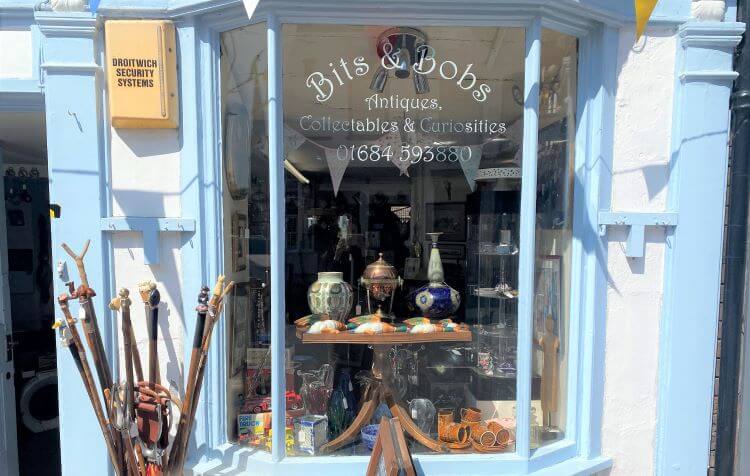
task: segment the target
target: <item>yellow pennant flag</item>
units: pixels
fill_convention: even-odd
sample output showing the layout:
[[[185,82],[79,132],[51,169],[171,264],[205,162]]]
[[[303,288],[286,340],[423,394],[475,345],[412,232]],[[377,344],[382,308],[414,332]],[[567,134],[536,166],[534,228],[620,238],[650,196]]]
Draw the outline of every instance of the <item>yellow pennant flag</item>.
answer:
[[[636,42],[640,38],[644,31],[647,23],[658,1],[659,0],[635,0],[636,32]]]

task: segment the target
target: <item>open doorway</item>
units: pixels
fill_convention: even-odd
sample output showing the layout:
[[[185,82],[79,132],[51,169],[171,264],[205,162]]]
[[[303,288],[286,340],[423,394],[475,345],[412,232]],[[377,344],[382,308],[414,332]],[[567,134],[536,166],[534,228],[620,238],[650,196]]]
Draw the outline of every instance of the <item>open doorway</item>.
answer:
[[[52,278],[49,189],[48,185],[45,111],[26,111],[21,112],[3,112],[0,116],[0,171],[3,177],[3,189],[5,208],[5,226],[0,226],[0,252],[3,256],[4,290],[5,325],[12,330],[6,339],[8,360],[12,360],[13,386],[5,385],[6,401],[15,400],[15,420],[19,475],[60,475],[60,448],[58,424],[57,373],[55,346],[55,334],[51,329],[55,314]],[[12,430],[6,432],[7,440],[12,440]],[[12,451],[12,444],[6,445]]]

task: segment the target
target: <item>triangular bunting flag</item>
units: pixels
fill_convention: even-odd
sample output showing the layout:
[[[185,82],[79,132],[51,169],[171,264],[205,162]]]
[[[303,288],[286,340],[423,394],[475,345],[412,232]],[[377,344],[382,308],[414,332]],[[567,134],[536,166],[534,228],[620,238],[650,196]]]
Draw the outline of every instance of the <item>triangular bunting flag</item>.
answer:
[[[243,0],[243,1],[248,18],[252,18],[253,15],[258,5],[259,1],[260,0]]]
[[[638,41],[642,35],[653,11],[658,1],[659,0],[635,0],[636,31],[636,41]]]
[[[324,150],[328,166],[332,181],[334,196],[337,196],[340,185],[349,162],[347,159],[339,160],[337,152],[337,149],[333,149],[325,148]]]
[[[283,134],[285,153],[289,154],[288,153],[299,148],[306,140],[306,139],[303,135],[293,128],[286,125],[284,125]]]
[[[476,190],[476,179],[482,155],[482,148],[481,144],[476,146],[470,146],[471,154],[469,160],[459,160],[460,164],[468,184],[472,192]]]
[[[400,160],[402,140],[400,132],[392,131],[375,140],[373,144],[380,146],[382,153],[390,153],[389,161],[400,170],[400,175],[405,175],[409,178],[408,168],[410,165],[410,160]]]

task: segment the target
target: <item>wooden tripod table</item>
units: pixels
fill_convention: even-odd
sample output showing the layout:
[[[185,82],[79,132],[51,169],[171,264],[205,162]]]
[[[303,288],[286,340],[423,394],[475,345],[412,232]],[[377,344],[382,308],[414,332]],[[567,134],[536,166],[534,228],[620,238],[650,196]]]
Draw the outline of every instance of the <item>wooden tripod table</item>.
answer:
[[[435,452],[442,452],[446,450],[445,444],[432,438],[420,430],[410,416],[409,412],[397,402],[390,386],[391,366],[388,360],[389,351],[396,345],[439,343],[440,342],[470,342],[473,334],[469,331],[443,332],[423,334],[394,333],[367,335],[344,332],[337,334],[309,334],[298,331],[298,336],[304,344],[348,344],[371,345],[374,350],[372,369],[373,380],[365,390],[361,407],[352,424],[339,436],[322,447],[322,453],[333,452],[356,438],[360,429],[370,421],[380,402],[386,403],[394,417],[398,417],[403,429],[416,441]]]

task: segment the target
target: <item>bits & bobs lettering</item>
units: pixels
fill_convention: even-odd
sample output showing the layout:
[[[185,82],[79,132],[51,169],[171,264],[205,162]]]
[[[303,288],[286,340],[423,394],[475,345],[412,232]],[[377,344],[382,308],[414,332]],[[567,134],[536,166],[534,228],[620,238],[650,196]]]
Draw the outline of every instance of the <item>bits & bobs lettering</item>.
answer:
[[[478,102],[485,102],[492,90],[488,84],[479,82],[477,75],[473,72],[474,64],[470,63],[464,66],[450,60],[441,61],[437,58],[435,49],[429,45],[424,44],[417,47],[416,61],[409,67],[417,74],[426,75],[436,73],[444,80],[455,81],[458,88],[464,91],[470,92],[473,99]],[[316,100],[322,103],[332,99],[337,87],[344,86],[346,81],[367,75],[371,68],[363,56],[357,56],[350,62],[343,58],[339,58],[338,62],[329,62],[330,72],[315,71],[307,77],[305,83],[308,88],[313,90]],[[396,49],[387,41],[383,46],[384,55],[380,59],[380,66],[389,71],[399,68],[399,61],[402,56],[400,49]],[[426,100],[417,107],[411,104],[407,106],[413,109],[425,109],[439,107],[434,100]]]

